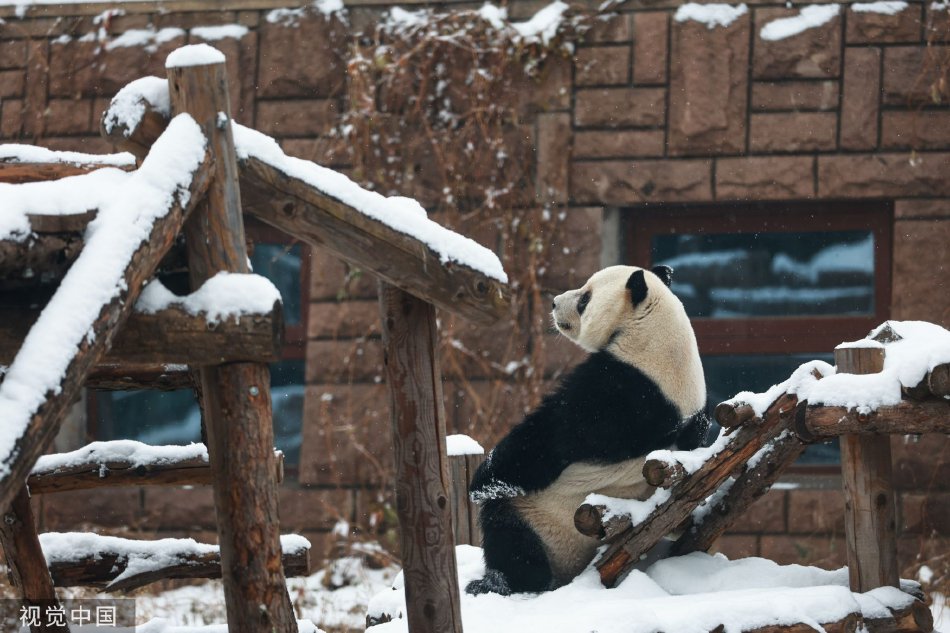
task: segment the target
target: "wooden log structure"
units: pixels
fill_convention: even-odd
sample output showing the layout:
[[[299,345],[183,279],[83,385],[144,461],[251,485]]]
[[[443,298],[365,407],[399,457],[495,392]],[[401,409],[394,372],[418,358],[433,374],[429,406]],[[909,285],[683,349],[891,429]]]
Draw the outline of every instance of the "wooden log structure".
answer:
[[[403,564],[408,626],[413,633],[460,633],[462,629],[456,558],[453,537],[446,453],[445,417],[442,393],[441,373],[436,350],[437,332],[435,306],[380,280],[379,301],[383,326],[384,360],[389,394],[395,456],[397,509],[400,525],[400,551]]]
[[[468,489],[469,483],[478,467],[485,459],[485,454],[468,454],[464,455],[451,455],[447,458],[450,480],[452,484],[450,491],[450,504],[454,537],[455,544],[481,545],[482,536],[478,520],[478,512],[477,507],[469,498]]]
[[[8,507],[21,488],[37,458],[44,453],[58,431],[63,417],[78,395],[87,375],[111,346],[118,330],[127,320],[145,283],[153,274],[159,262],[168,251],[189,213],[202,198],[209,185],[211,173],[211,157],[207,154],[192,176],[187,204],[183,207],[176,198],[166,214],[156,219],[147,238],[140,243],[126,264],[124,272],[124,288],[108,303],[103,305],[92,327],[91,336],[87,337],[79,347],[73,351],[58,392],[47,394],[47,399],[35,411],[23,433],[16,439],[14,449],[3,465],[8,473],[0,484],[0,507]]]
[[[53,585],[57,587],[73,587],[82,586],[95,587],[112,592],[129,592],[159,581],[174,579],[212,579],[221,578],[222,572],[221,558],[218,552],[200,554],[186,553],[176,556],[174,561],[160,567],[153,567],[146,571],[130,575],[120,580],[115,581],[130,566],[130,557],[107,551],[77,557],[71,560],[60,559],[50,564],[47,574],[52,576]],[[304,549],[281,553],[280,562],[286,577],[301,577],[310,574],[309,550]],[[137,558],[146,558],[148,554],[141,554]]]
[[[753,407],[746,403],[739,403],[735,404],[727,402],[722,402],[714,409],[714,417],[719,424],[724,428],[731,429],[750,422],[756,418]]]
[[[230,633],[254,633],[264,630],[275,633],[297,632],[297,624],[281,567],[271,405],[269,394],[269,370],[267,364],[242,362],[200,368],[201,402],[213,475],[223,582]],[[184,225],[191,285],[194,289],[219,272],[248,272],[237,165],[231,125],[227,76],[223,62],[167,68],[172,112],[190,114],[206,134],[214,161],[213,181],[197,213]]]
[[[213,482],[211,468],[206,458],[189,458],[176,460],[165,460],[148,464],[133,463],[129,461],[100,461],[92,460],[85,463],[39,471],[34,469],[27,480],[30,493],[35,495],[107,487],[158,485],[211,485]],[[276,476],[278,483],[283,480],[283,453],[275,450]]]
[[[26,487],[21,487],[0,522],[0,537],[9,578],[12,585],[18,589],[26,606],[34,605],[47,608],[58,604],[53,582],[41,548],[30,503],[30,496]],[[45,622],[39,626],[31,626],[31,633],[69,633],[69,626],[49,625]]]
[[[841,437],[841,466],[845,503],[845,538],[851,591],[863,593],[882,586],[899,586],[899,573],[897,559],[896,504],[892,476],[890,436],[873,436],[850,434]],[[850,344],[835,349],[835,360],[838,373],[865,374],[877,373],[883,370],[885,353],[883,345],[861,346]]]
[[[857,613],[852,613],[837,621],[819,623],[827,633],[859,633],[863,631],[870,633],[931,633],[933,629],[933,616],[929,608],[922,601],[916,600],[907,607],[900,609],[890,609],[889,616],[878,618],[867,618]],[[752,629],[743,630],[742,633],[814,633],[816,630],[812,624],[800,623],[791,625],[770,625]],[[721,626],[714,629],[709,633],[722,633],[725,628]]]
[[[134,166],[118,166],[111,162],[84,162],[80,163],[70,162],[24,162],[7,159],[0,159],[0,183],[19,184],[24,183],[54,180],[70,176],[80,175],[104,168],[116,168],[130,170]],[[160,136],[160,132],[153,137],[152,142]],[[164,124],[168,122],[166,117]],[[161,131],[165,130],[163,125]]]
[[[905,401],[893,406],[883,406],[869,412],[860,412],[845,407],[831,406],[808,406],[802,417],[796,421],[796,431],[804,441],[817,441],[849,434],[868,435],[942,433],[950,433],[950,403],[933,399],[917,402]]]
[[[187,365],[139,365],[123,363],[99,363],[86,378],[85,387],[105,391],[156,390],[168,391],[180,389],[194,389],[196,385],[192,373]]]
[[[193,315],[179,306],[173,306],[152,314],[133,312],[116,336],[111,349],[103,356],[99,365],[187,365],[197,367],[205,365],[242,361],[269,363],[280,360],[284,329],[281,304],[276,302],[269,313],[243,315],[209,323],[203,314]],[[0,364],[10,364],[34,321],[40,313],[40,309],[12,308],[0,307]]]
[[[644,462],[642,473],[646,482],[655,487],[668,488],[685,478],[687,474],[682,464],[668,462],[663,460],[649,459]]]

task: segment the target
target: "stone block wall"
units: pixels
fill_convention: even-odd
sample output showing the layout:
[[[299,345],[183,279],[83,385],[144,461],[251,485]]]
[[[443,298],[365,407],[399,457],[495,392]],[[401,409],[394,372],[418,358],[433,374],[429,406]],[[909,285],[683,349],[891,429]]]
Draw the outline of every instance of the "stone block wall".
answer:
[[[645,206],[761,201],[884,200],[894,203],[891,318],[931,320],[950,327],[950,108],[935,101],[931,86],[947,73],[949,12],[937,3],[912,2],[894,15],[854,11],[847,3],[829,21],[782,39],[763,39],[763,26],[798,15],[804,5],[754,0],[727,25],[679,19],[679,0],[630,0],[617,6],[616,14],[598,18],[570,56],[550,59],[539,81],[523,84],[517,128],[528,141],[535,174],[523,198],[552,206],[566,235],[564,257],[544,275],[549,295],[577,285],[602,264],[601,249],[605,211],[623,219],[625,209]],[[168,0],[162,13],[116,3],[121,12],[101,14],[80,3],[55,16],[39,6],[18,19],[9,7],[0,11],[0,135],[3,141],[35,142],[56,149],[103,152],[110,149],[98,136],[98,119],[109,98],[126,83],[145,74],[163,75],[164,55],[182,43],[206,41],[227,53],[235,119],[276,137],[287,152],[346,171],[350,158],[329,137],[348,104],[346,65],[349,38],[379,21],[387,7],[364,0],[348,1],[346,20],[268,0],[235,2],[241,10],[202,11],[198,2]],[[386,508],[390,455],[374,280],[320,252],[311,253],[303,464],[280,498],[283,523],[323,543],[338,518],[363,528],[393,520]],[[768,494],[720,545],[726,552],[763,554],[784,562],[841,562],[840,493],[824,479],[804,478]],[[42,499],[44,529],[68,529],[82,522],[174,532],[214,529],[209,491],[144,490],[111,492],[106,499]],[[902,552],[948,544],[950,446],[945,438],[925,437],[910,449],[895,439],[901,486]],[[478,411],[492,411],[502,428],[519,420],[527,403],[498,395],[496,378],[480,362],[501,357],[511,324],[487,329],[449,322],[471,354],[451,357],[465,369],[469,383],[445,385],[448,429],[492,441],[473,421]],[[566,342],[552,345],[542,371],[551,379],[581,356]],[[514,0],[508,4],[512,19],[526,19],[545,3]],[[453,2],[440,8],[478,6]]]

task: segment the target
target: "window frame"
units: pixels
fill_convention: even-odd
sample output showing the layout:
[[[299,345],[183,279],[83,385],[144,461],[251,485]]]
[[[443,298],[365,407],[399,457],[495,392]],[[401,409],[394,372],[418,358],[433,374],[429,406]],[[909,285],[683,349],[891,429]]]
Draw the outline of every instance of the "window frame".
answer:
[[[624,210],[625,262],[648,267],[653,266],[652,241],[654,236],[687,233],[711,233],[802,232],[866,230],[872,232],[875,246],[874,273],[874,314],[869,316],[816,316],[728,318],[690,317],[702,355],[830,352],[840,343],[860,338],[890,317],[891,299],[893,204],[887,201],[771,202],[731,204],[671,205],[629,208]]]

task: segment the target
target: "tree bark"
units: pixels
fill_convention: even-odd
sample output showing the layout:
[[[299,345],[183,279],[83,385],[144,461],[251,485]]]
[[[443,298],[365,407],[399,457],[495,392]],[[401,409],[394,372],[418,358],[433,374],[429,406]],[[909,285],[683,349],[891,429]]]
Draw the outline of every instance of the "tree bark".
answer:
[[[942,433],[950,433],[950,402],[932,399],[925,401],[904,401],[897,405],[882,407],[866,413],[861,413],[845,407],[823,406],[808,406],[804,418],[796,425],[796,429],[801,437],[807,441],[811,441],[851,434],[862,435]]]

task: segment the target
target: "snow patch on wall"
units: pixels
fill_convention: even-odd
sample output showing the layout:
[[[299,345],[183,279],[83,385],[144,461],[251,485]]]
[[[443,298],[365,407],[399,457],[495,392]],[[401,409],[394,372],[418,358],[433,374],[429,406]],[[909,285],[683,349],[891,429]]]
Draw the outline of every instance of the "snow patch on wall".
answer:
[[[776,19],[764,25],[760,31],[760,37],[767,41],[777,41],[798,35],[809,29],[820,27],[834,19],[840,12],[840,4],[828,4],[826,5],[813,5],[805,7],[801,10],[798,16]]]
[[[308,7],[301,7],[299,8],[281,8],[272,10],[267,13],[265,18],[268,23],[276,24],[287,27],[296,27],[308,11]],[[315,0],[310,6],[325,17],[329,18],[335,14],[342,19],[345,18],[346,11],[342,0]]]
[[[909,6],[908,3],[902,0],[883,0],[881,1],[866,3],[854,3],[850,5],[852,11],[860,13],[875,13],[889,15],[895,15],[903,11]]]
[[[741,4],[736,6],[716,3],[708,4],[688,3],[680,6],[673,18],[678,22],[695,21],[706,25],[711,30],[717,27],[727,27],[740,17],[748,12],[747,5]]]
[[[193,27],[189,32],[193,35],[199,37],[207,41],[215,41],[229,38],[236,39],[241,39],[249,32],[249,28],[243,25],[237,24],[226,24],[228,25],[206,26]]]
[[[107,42],[104,46],[106,50],[128,47],[142,47],[151,52],[156,52],[160,45],[186,35],[185,31],[177,27],[167,27],[157,31],[153,28],[143,29],[132,29]]]

